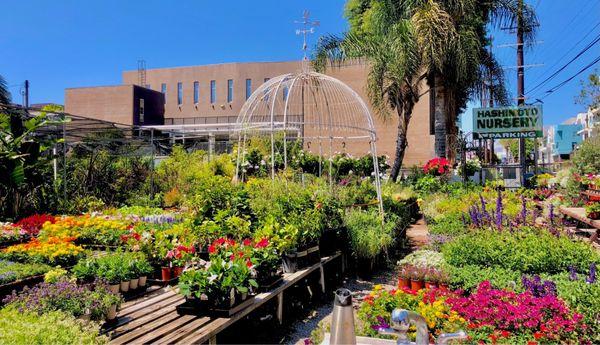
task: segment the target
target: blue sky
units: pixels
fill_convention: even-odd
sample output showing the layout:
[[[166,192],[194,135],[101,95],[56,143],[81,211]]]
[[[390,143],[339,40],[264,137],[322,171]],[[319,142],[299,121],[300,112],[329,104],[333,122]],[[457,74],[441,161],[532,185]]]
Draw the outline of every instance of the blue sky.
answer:
[[[347,25],[342,15],[345,0],[263,0],[257,1],[239,0],[211,1],[203,0],[159,1],[155,0],[135,1],[110,0],[98,1],[80,1],[4,0],[0,19],[3,25],[0,35],[0,72],[7,80],[15,102],[21,102],[20,90],[23,80],[29,79],[31,83],[31,103],[48,102],[63,103],[65,88],[70,87],[120,84],[122,71],[136,68],[138,59],[144,58],[150,68],[242,61],[277,61],[301,59],[301,38],[295,35],[295,20],[300,19],[303,9],[309,9],[314,17],[322,22],[316,34],[342,33]],[[537,40],[545,41],[526,52],[526,63],[544,63],[543,67],[527,69],[526,88],[536,84],[571,58],[584,46],[600,33],[600,24],[591,30],[598,22],[600,2],[596,0],[526,0],[537,8],[541,24]],[[574,104],[573,99],[579,90],[579,78],[544,99],[545,124],[558,123],[582,110],[582,106]],[[596,45],[549,83],[540,88],[541,93],[562,81],[580,69],[600,53],[600,45]],[[515,66],[515,49],[498,47],[494,49],[504,66]],[[514,34],[494,33],[496,45],[514,43]],[[507,71],[508,86],[513,92],[516,78],[514,71]],[[575,45],[587,33],[587,38]]]

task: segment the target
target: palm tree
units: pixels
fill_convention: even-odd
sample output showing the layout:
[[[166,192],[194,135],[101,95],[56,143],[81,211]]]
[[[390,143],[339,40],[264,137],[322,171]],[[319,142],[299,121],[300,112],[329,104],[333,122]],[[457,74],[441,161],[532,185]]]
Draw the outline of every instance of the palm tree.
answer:
[[[401,167],[405,149],[407,145],[406,132],[414,104],[419,100],[419,84],[425,77],[433,95],[435,113],[436,153],[440,156],[454,156],[454,150],[446,150],[457,146],[453,142],[457,137],[456,120],[460,112],[465,108],[467,101],[480,95],[484,79],[489,85],[490,95],[497,103],[504,104],[508,101],[502,70],[492,54],[486,48],[488,41],[486,36],[488,23],[513,25],[519,13],[519,0],[493,0],[487,1],[460,0],[348,0],[346,7],[346,15],[350,24],[350,31],[341,37],[328,36],[320,41],[314,65],[324,67],[327,59],[336,63],[348,58],[360,58],[366,60],[370,66],[367,88],[371,102],[379,114],[386,119],[389,107],[398,112],[399,126],[395,159],[390,176],[395,180]],[[524,6],[523,16],[527,34],[532,34],[536,16],[529,7]]]
[[[359,59],[365,61],[370,66],[367,80],[367,93],[377,115],[386,120],[390,118],[392,110],[398,118],[398,133],[396,143],[395,159],[391,171],[391,177],[394,181],[399,174],[407,144],[407,132],[414,106],[418,100],[421,83],[427,75],[420,72],[420,61],[417,47],[410,21],[393,12],[394,8],[387,1],[381,2],[376,11],[371,11],[367,22],[363,20],[366,16],[364,12],[369,1],[365,0],[357,1],[349,1],[346,7],[346,14],[351,24],[351,30],[341,37],[327,36],[320,39],[313,62],[317,70],[321,70],[349,59]]]
[[[4,78],[0,74],[0,104],[10,104],[11,100],[11,96],[6,82]]]

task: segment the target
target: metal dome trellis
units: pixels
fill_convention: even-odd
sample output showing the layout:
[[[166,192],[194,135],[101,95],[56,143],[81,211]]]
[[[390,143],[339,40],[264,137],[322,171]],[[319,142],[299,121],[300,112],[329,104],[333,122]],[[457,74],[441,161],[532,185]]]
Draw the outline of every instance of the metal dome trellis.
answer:
[[[288,167],[288,140],[301,140],[308,150],[319,154],[319,159],[328,158],[330,171],[332,166],[332,158],[337,150],[343,150],[348,142],[362,142],[372,156],[375,182],[380,209],[382,213],[381,185],[376,147],[377,136],[372,117],[367,106],[358,94],[347,85],[337,79],[320,73],[305,70],[301,72],[285,74],[271,79],[260,86],[248,99],[243,106],[237,119],[235,132],[238,136],[238,147],[236,169],[236,178],[240,178],[241,170],[241,163],[244,159],[246,142],[250,138],[256,136],[270,136],[271,146],[270,164],[272,178],[275,178],[275,158],[276,134],[283,137],[283,160],[284,168]],[[320,176],[322,163],[320,160],[319,171]],[[330,183],[332,183],[332,174],[329,174]]]

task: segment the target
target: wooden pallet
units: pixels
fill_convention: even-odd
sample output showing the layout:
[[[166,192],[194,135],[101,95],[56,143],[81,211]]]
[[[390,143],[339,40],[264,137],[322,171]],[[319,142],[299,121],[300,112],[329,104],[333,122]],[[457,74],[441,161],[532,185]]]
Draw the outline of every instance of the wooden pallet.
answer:
[[[592,244],[597,244],[600,234],[600,220],[594,220],[587,217],[586,214],[585,208],[569,207],[559,206],[559,212],[568,217],[575,219],[580,222],[594,228],[591,234],[588,228],[585,232],[590,233],[589,239]]]
[[[340,252],[331,256],[321,259],[321,262],[300,271],[290,274],[285,274],[281,283],[270,291],[258,294],[251,305],[229,317],[211,318],[206,316],[186,315],[179,315],[175,307],[185,302],[184,297],[177,292],[177,288],[167,287],[155,289],[149,294],[139,299],[125,303],[112,324],[106,324],[103,328],[103,333],[111,337],[111,344],[194,344],[208,342],[215,345],[217,334],[272,299],[276,297],[278,302],[277,315],[280,324],[283,319],[283,301],[284,291],[291,287],[316,270],[320,270],[320,282],[323,293],[325,290],[324,265],[341,256]]]

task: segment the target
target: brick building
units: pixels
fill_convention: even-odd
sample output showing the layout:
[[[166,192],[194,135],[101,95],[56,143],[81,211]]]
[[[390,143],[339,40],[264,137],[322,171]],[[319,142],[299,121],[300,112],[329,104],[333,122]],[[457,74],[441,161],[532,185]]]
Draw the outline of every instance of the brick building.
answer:
[[[145,89],[134,85],[140,83],[138,70],[122,72],[123,86],[66,89],[65,110],[69,113],[133,125],[155,125],[157,120],[160,124],[160,115],[154,113],[148,118],[148,103],[164,102],[164,129],[174,129],[186,126],[205,126],[209,128],[226,128],[235,122],[238,114],[247,98],[263,83],[270,78],[283,74],[300,71],[301,61],[283,62],[231,63],[208,65],[151,69],[145,71]],[[434,156],[434,150],[429,97],[426,93],[415,106],[408,132],[408,146],[404,161],[405,166],[422,163]],[[342,81],[355,91],[368,103],[368,99],[365,88],[368,70],[365,65],[357,63],[334,68],[327,70],[327,74]],[[393,157],[397,131],[397,119],[393,111],[391,117],[385,121],[372,112],[378,137],[377,148],[379,153]],[[144,122],[135,116],[135,106],[142,98],[146,104]],[[348,146],[345,151],[357,155],[366,154],[366,148]],[[135,90],[148,90],[146,97],[134,98]],[[164,100],[158,95],[164,95]]]

